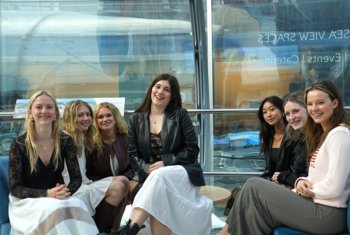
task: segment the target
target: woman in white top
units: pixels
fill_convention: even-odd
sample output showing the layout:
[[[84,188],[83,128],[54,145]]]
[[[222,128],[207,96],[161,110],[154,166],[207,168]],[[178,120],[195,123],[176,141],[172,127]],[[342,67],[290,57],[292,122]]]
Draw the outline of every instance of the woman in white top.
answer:
[[[301,177],[296,181],[294,192],[276,184],[256,178],[249,179],[243,187],[231,210],[226,222],[227,223],[219,234],[271,234],[274,228],[282,225],[314,234],[334,234],[346,232],[346,209],[350,191],[350,125],[343,107],[342,99],[333,83],[326,80],[314,84],[305,91],[305,101],[309,115],[305,128],[305,133],[308,152],[309,173],[308,177]]]
[[[69,134],[70,134],[77,149],[78,160],[82,178],[82,185],[74,195],[78,197],[84,201],[92,216],[93,214],[94,216],[96,224],[100,232],[106,232],[117,231],[119,228],[120,220],[116,219],[116,215],[118,215],[121,209],[124,210],[124,198],[126,197],[128,190],[128,181],[126,177],[107,177],[94,181],[89,179],[86,174],[86,155],[92,152],[96,147],[96,142],[93,138],[96,132],[96,129],[93,124],[93,110],[89,104],[81,100],[75,100],[67,104],[65,108],[63,117],[64,123],[64,130]],[[66,166],[63,175],[66,183],[69,183],[69,175]]]

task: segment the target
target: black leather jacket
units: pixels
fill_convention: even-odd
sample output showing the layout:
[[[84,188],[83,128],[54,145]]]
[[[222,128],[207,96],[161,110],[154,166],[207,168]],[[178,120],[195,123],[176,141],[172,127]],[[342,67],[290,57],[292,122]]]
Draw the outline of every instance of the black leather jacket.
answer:
[[[193,185],[198,186],[206,185],[205,183],[202,169],[198,161],[199,148],[197,142],[197,137],[194,130],[192,122],[186,110],[184,109],[178,109],[174,110],[166,110],[164,117],[161,133],[161,138],[162,150],[161,157],[165,166],[174,165],[180,165],[184,167],[188,174],[190,180]],[[138,173],[140,182],[143,183],[148,176],[147,169],[150,163],[151,149],[149,118],[149,112],[145,113],[135,113],[130,117],[128,131],[128,155],[133,168]]]
[[[285,158],[289,155],[287,154],[286,154],[289,142],[288,141],[287,134],[285,133],[282,140],[279,150],[278,156],[276,164],[276,168],[272,168],[271,152],[272,148],[273,138],[274,135],[271,135],[270,144],[268,151],[265,154],[265,160],[266,162],[265,171],[259,176],[266,179],[271,180],[272,175],[277,171],[278,172],[283,171],[288,169],[289,165],[287,164],[288,160],[288,159]]]
[[[264,173],[260,177],[270,180],[274,172],[281,172],[277,178],[278,182],[282,184],[294,187],[295,180],[299,177],[303,176],[307,176],[306,155],[306,146],[305,142],[297,139],[288,139],[287,132],[283,138],[280,146],[276,168],[272,170],[271,163],[271,153],[273,134],[271,138],[271,145],[265,157],[266,161],[266,167]]]
[[[289,167],[287,170],[281,171],[277,178],[278,182],[289,186],[294,187],[295,182],[298,178],[303,176],[307,176],[307,170],[308,172],[306,161],[307,150],[305,141],[299,140],[301,141],[297,140],[295,141],[291,140],[292,142],[290,145],[289,151],[289,155],[288,160],[289,158]]]

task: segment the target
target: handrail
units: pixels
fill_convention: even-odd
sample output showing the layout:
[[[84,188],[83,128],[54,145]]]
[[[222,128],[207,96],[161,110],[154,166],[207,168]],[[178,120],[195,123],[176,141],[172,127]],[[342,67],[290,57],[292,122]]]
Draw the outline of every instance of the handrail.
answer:
[[[211,114],[230,113],[256,113],[258,110],[258,108],[234,108],[230,109],[188,109],[186,110],[190,113],[201,114]],[[125,110],[124,112],[127,114],[131,114],[134,113],[134,110]],[[349,109],[350,111],[350,107],[349,105]]]
[[[204,172],[202,173],[206,176],[259,176],[263,173],[261,172]]]
[[[255,113],[259,110],[256,108],[234,108],[230,109],[188,109],[186,110],[190,113],[199,114],[211,114],[230,113]],[[0,112],[0,117],[10,117],[14,115],[14,112]],[[124,113],[127,114],[133,114],[135,110],[125,110]],[[350,111],[350,107],[349,105],[349,109]]]
[[[13,117],[14,113],[15,112],[0,112],[0,117]]]
[[[223,109],[188,109],[186,110],[190,113],[199,114],[213,114],[232,113],[237,113],[241,114],[243,113],[256,114],[258,110],[258,108],[234,108],[228,109],[230,108],[227,108]],[[14,112],[0,112],[0,117],[12,117],[14,114]],[[124,110],[125,114],[130,114],[134,113],[135,110]],[[348,112],[350,112],[350,106],[345,106],[344,109]]]

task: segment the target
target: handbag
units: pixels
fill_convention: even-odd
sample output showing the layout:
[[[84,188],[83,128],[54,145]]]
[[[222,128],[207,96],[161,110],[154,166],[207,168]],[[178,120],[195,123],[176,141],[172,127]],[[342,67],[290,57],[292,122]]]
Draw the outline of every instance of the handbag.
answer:
[[[227,216],[228,216],[229,213],[232,207],[237,196],[241,189],[241,186],[238,186],[234,188],[231,192],[231,196],[229,200],[227,201],[224,211],[224,215]]]

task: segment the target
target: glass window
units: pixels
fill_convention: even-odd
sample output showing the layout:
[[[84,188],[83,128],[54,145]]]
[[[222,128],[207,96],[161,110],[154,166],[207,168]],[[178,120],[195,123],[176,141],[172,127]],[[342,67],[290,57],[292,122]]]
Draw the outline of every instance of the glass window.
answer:
[[[0,2],[1,10],[1,75],[0,110],[12,111],[17,98],[28,98],[31,94],[40,89],[48,89],[58,97],[126,97],[126,109],[135,109],[140,103],[150,82],[156,75],[166,72],[175,74],[179,78],[184,103],[186,107],[194,107],[194,64],[192,32],[188,2],[184,0],[168,1],[155,0],[149,1],[100,1],[96,0],[82,1],[65,1],[4,1]]]
[[[341,0],[303,1],[266,0],[254,1],[234,1],[227,0],[214,3],[212,8],[214,65],[215,86],[214,97],[214,106],[219,108],[250,107],[256,107],[263,98],[270,95],[276,95],[282,97],[291,91],[302,90],[313,82],[324,79],[332,80],[341,91],[347,105],[350,103],[350,84],[348,80],[350,73],[349,59],[350,31],[349,25],[350,21],[350,2]]]
[[[263,0],[259,1],[236,1],[227,0],[213,2],[212,11],[214,90],[214,108],[258,108],[261,100],[267,96],[274,95],[282,97],[292,91],[303,90],[311,84],[322,79],[328,79],[334,82],[342,93],[346,105],[350,104],[350,62],[350,33],[350,2],[340,0],[304,1]],[[247,113],[241,120],[229,118],[225,115],[220,115],[214,119],[214,150],[218,149],[217,145],[232,144],[226,140],[231,137],[233,131],[235,135],[246,134],[239,129],[234,131],[234,126],[238,126],[247,119],[251,119],[251,113]],[[254,130],[259,130],[257,124]],[[253,120],[257,121],[256,116]]]

